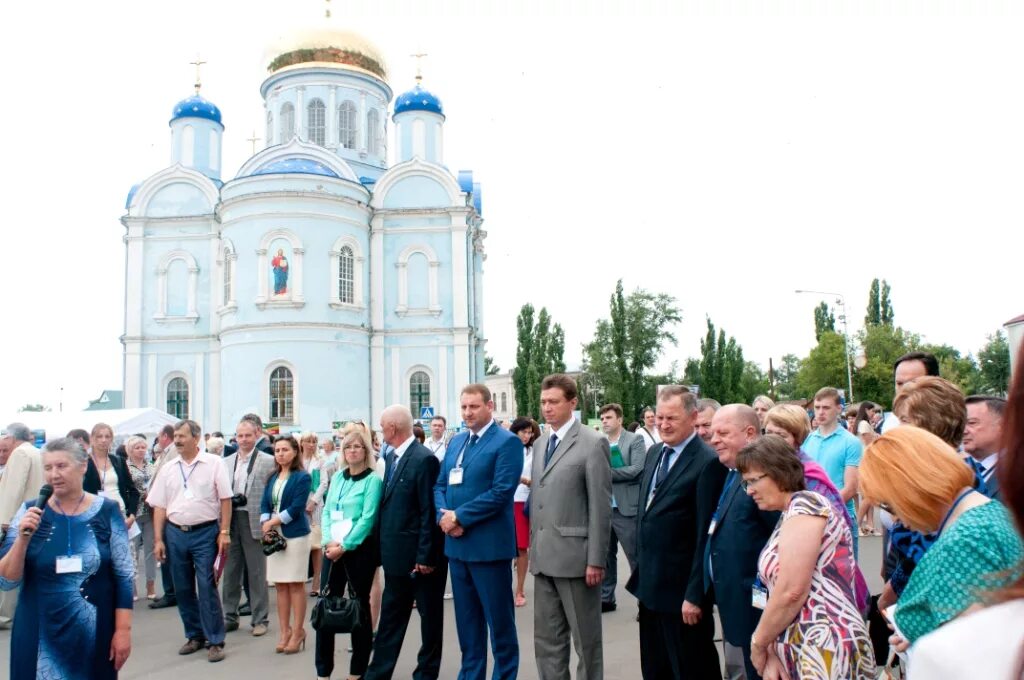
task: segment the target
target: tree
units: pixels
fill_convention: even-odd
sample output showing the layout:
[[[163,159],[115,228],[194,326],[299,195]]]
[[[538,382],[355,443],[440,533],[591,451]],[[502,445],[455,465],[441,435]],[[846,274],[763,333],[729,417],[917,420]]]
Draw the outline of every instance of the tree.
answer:
[[[830,386],[841,388],[846,384],[846,358],[844,337],[834,332],[826,332],[821,337],[818,344],[800,364],[800,368],[796,378],[797,390],[800,395],[808,398],[812,397],[822,387]]]
[[[707,333],[701,343],[701,358],[699,369],[701,380],[701,394],[724,403],[745,402],[742,382],[746,366],[743,357],[742,348],[733,337],[727,337],[723,328],[717,332],[711,320],[707,318]]]
[[[517,319],[517,342],[516,365],[512,373],[512,378],[519,415],[528,415],[533,413],[533,402],[537,397],[532,396],[528,374],[532,359],[533,350],[534,310],[532,304],[526,303],[521,309]]]
[[[865,321],[865,326],[887,325],[893,326],[894,316],[890,298],[891,288],[885,279],[880,281],[876,278],[872,281],[869,293],[869,299]]]
[[[1010,374],[1010,348],[1006,335],[1000,330],[994,335],[989,335],[987,343],[978,353],[978,360],[980,376],[980,391],[991,394],[1006,395],[1008,389]]]
[[[500,372],[500,368],[496,364],[491,356],[485,352],[484,359],[484,370],[486,376],[496,375]]]
[[[758,364],[748,361],[743,364],[743,368],[738,388],[741,399],[736,400],[749,405],[758,395],[767,394],[770,388],[767,376]]]
[[[884,278],[882,282],[880,304],[880,320],[883,325],[893,326],[894,321],[894,314],[890,298],[891,288]]]
[[[936,356],[939,363],[939,372],[942,377],[957,385],[965,394],[973,394],[980,391],[981,378],[977,365],[973,357],[969,353],[966,357],[962,357],[960,351],[948,344],[938,345],[926,344],[916,348],[921,351],[928,352]]]
[[[775,370],[775,391],[778,398],[782,400],[798,398],[799,394],[797,386],[797,377],[800,367],[800,359],[794,354],[783,355],[778,366]]]
[[[826,302],[822,301],[814,310],[815,332],[816,341],[820,339],[821,335],[826,332],[835,332],[835,319],[834,315],[829,308]]]
[[[893,363],[901,356],[920,344],[919,336],[892,325],[877,324],[868,326],[859,332],[856,339],[866,361],[864,367],[857,369],[853,375],[855,396],[859,400],[869,400],[890,407],[894,393]]]
[[[517,364],[512,373],[512,378],[517,400],[518,414],[539,419],[540,415],[539,408],[540,384],[545,376],[557,372],[564,372],[564,332],[559,324],[552,324],[550,316],[546,308],[541,308],[534,322],[534,308],[530,303],[522,307],[517,320],[518,343],[517,348]]]
[[[40,404],[26,404],[17,410],[20,412],[49,412],[52,410],[50,408],[44,405]]]
[[[689,385],[701,385],[703,381],[700,370],[700,360],[691,357],[687,359],[682,379],[682,383]]]
[[[646,373],[654,367],[666,343],[675,344],[676,338],[669,328],[682,319],[675,298],[666,294],[657,294],[638,288],[626,296],[620,279],[609,300],[609,319],[598,320],[593,339],[584,346],[584,364],[600,387],[605,402],[615,402],[621,405],[627,418],[633,418],[643,405],[654,403],[654,384]]]

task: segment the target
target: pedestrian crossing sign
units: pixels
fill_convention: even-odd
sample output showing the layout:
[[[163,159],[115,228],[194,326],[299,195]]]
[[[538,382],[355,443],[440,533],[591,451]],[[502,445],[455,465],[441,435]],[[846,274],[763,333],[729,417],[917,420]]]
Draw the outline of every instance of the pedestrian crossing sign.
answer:
[[[434,407],[421,407],[419,416],[421,420],[428,420],[434,418]]]

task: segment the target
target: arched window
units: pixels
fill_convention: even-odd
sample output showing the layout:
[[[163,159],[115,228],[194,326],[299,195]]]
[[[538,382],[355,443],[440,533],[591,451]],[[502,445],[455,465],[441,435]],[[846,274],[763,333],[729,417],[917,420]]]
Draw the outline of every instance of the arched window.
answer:
[[[414,417],[419,417],[422,408],[430,406],[430,377],[423,371],[416,371],[410,378],[410,409]]]
[[[166,402],[166,410],[168,414],[180,420],[189,418],[189,390],[188,385],[185,379],[181,377],[175,377],[169,381],[167,385]]]
[[[294,384],[292,372],[287,367],[279,366],[273,370],[270,377],[269,384],[270,397],[269,404],[269,416],[272,421],[287,423],[291,423],[293,419],[294,407]]]
[[[294,107],[289,101],[282,105],[280,112],[280,128],[281,132],[280,143],[287,143],[295,134],[295,116]]]
[[[507,393],[502,392],[500,398],[501,412],[504,413],[508,411],[507,397]]]
[[[266,119],[266,138],[267,146],[273,145],[274,136],[273,121],[273,113],[268,109]]]
[[[367,115],[367,150],[370,155],[379,155],[379,115],[376,109],[371,109]]]
[[[338,295],[339,301],[344,304],[354,304],[354,278],[355,260],[352,248],[348,246],[345,246],[340,249],[339,260]]]
[[[317,145],[324,146],[326,142],[326,107],[321,99],[313,98],[307,106],[307,124],[310,141]]]
[[[355,149],[357,145],[357,135],[358,129],[356,104],[352,101],[346,100],[338,107],[338,118],[339,140],[340,145],[344,148],[351,149]]]

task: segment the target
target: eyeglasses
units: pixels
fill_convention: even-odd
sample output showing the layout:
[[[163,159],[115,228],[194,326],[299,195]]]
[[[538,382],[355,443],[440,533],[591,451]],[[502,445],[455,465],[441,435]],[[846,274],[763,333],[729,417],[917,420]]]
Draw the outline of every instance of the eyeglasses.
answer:
[[[749,487],[755,484],[768,476],[767,474],[763,474],[759,476],[748,480],[743,480],[741,484],[744,491],[748,491]]]

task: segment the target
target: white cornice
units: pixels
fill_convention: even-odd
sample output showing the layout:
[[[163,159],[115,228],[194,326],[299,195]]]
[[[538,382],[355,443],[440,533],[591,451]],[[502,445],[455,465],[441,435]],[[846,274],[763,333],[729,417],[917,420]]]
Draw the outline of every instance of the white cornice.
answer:
[[[346,196],[318,191],[281,190],[275,191],[255,192],[223,199],[217,206],[217,214],[221,215],[225,210],[247,202],[257,202],[268,199],[312,199],[317,201],[338,202],[352,205],[369,213],[369,203]],[[266,176],[258,176],[257,179],[265,179]],[[242,181],[250,179],[245,177]]]

